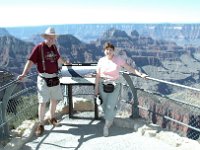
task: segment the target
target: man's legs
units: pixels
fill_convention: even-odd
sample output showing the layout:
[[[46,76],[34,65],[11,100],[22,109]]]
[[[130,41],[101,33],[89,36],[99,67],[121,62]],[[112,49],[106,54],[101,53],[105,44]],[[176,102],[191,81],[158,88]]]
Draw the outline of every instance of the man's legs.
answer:
[[[50,123],[54,125],[55,127],[57,124],[57,120],[55,118],[55,113],[57,104],[57,100],[53,99],[51,100],[50,101],[49,111],[50,113]]]
[[[51,119],[55,117],[55,112],[57,104],[57,101],[53,99],[54,100],[50,100],[50,107],[49,105],[50,117]]]
[[[45,113],[46,103],[39,103],[38,108],[38,113],[39,125],[37,127],[35,135],[36,133],[36,136],[40,136],[44,131],[44,119]]]
[[[40,124],[44,125],[44,119],[46,107],[46,103],[39,103],[38,110],[38,117]]]

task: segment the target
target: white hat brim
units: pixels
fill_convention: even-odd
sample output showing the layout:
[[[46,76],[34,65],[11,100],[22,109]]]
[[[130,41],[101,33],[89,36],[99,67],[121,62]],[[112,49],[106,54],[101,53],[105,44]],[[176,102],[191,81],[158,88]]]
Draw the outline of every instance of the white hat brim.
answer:
[[[40,35],[44,38],[46,38],[48,36],[56,36],[57,37],[59,35],[55,34],[48,34],[44,33]]]

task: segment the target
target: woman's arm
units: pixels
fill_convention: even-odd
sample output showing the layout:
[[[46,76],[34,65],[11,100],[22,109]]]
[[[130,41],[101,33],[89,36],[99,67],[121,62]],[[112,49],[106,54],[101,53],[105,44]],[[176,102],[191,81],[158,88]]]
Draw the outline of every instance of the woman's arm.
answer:
[[[134,74],[143,78],[147,77],[149,75],[142,73],[141,73],[137,70],[132,67],[126,63],[122,66],[126,69],[126,70]]]

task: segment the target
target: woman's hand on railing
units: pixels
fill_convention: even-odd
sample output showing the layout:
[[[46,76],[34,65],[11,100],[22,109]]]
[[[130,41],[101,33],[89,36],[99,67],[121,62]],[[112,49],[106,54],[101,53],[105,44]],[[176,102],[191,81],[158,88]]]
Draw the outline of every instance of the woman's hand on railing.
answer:
[[[140,76],[142,78],[148,79],[145,77],[148,77],[148,75],[143,73],[141,73]]]

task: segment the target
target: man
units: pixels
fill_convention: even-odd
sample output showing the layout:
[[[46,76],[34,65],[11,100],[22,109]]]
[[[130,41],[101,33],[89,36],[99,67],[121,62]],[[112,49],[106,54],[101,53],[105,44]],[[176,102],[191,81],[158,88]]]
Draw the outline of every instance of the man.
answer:
[[[59,82],[59,78],[57,77],[58,67],[58,62],[59,64],[63,64],[65,63],[58,52],[58,51],[55,44],[56,38],[56,34],[54,28],[49,27],[46,30],[41,36],[44,38],[44,42],[41,43],[35,46],[32,51],[29,58],[28,59],[23,71],[21,75],[18,76],[18,79],[21,80],[24,78],[34,63],[37,67],[38,73],[37,81],[38,95],[38,100],[39,104],[38,109],[38,115],[39,123],[36,129],[36,136],[41,136],[44,131],[44,122],[46,103],[50,101],[49,111],[50,113],[50,117],[49,121],[52,125],[56,126],[57,125],[57,121],[55,118],[55,112],[58,100],[62,100],[63,98],[62,91]]]

